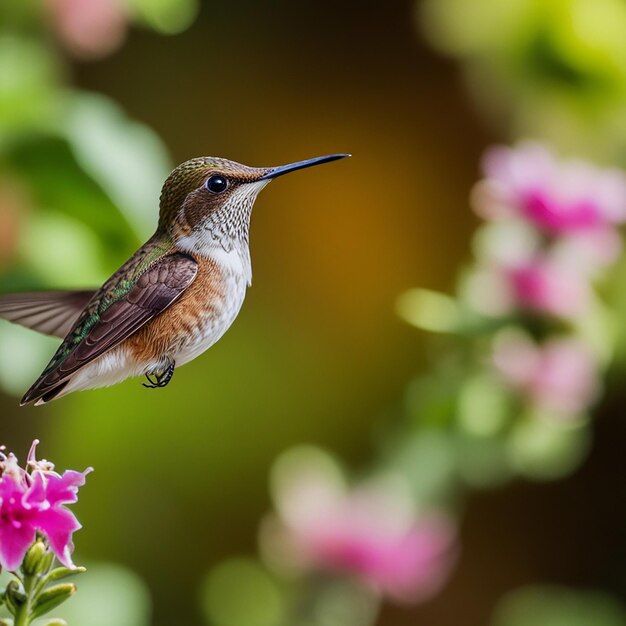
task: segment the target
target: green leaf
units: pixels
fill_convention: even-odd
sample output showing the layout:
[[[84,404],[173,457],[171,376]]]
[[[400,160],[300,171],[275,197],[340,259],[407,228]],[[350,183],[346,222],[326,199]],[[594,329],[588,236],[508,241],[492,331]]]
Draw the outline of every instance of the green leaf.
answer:
[[[128,5],[135,12],[136,16],[148,26],[164,34],[175,34],[181,32],[191,25],[197,14],[199,7],[197,0],[127,0]]]
[[[72,152],[71,146],[62,138],[52,135],[40,135],[34,138],[25,139],[14,144],[7,156],[12,167],[29,188],[32,204],[31,214],[38,217],[43,210],[51,211],[52,216],[63,214],[80,228],[91,230],[91,237],[97,241],[97,247],[91,251],[90,258],[112,263],[111,270],[116,269],[137,246],[140,240],[132,231],[126,218],[98,183],[82,169]],[[29,237],[30,225],[27,220],[24,225],[24,237]],[[65,241],[53,241],[58,248],[63,248]]]
[[[31,132],[35,129],[49,128],[57,115],[58,99],[56,89],[59,78],[59,69],[45,46],[37,41],[8,35],[0,35],[0,42],[0,112],[0,147],[25,130]]]
[[[64,578],[74,576],[83,573],[87,571],[85,567],[78,567],[72,568],[62,567],[58,567],[51,571],[46,577],[48,581],[58,580]]]
[[[457,301],[453,298],[444,294],[429,290],[415,288],[406,292],[399,297],[396,306],[397,313],[403,319],[414,326],[423,330],[440,333],[457,333],[462,325],[462,315]]]
[[[487,436],[495,434],[501,431],[509,419],[511,410],[511,399],[504,387],[495,380],[493,376],[483,373],[468,378],[463,384],[459,395],[458,406],[458,418],[460,427],[470,435]]]
[[[73,92],[67,99],[61,133],[68,141],[77,162],[92,179],[97,182],[123,214],[134,231],[142,240],[153,232],[157,221],[160,189],[172,168],[165,146],[155,133],[143,124],[130,120],[114,102],[102,96],[84,92]]]
[[[208,622],[217,626],[272,626],[283,622],[284,600],[276,580],[271,577],[260,564],[250,559],[236,558],[223,562],[210,572],[201,590],[201,608]]]
[[[38,596],[32,610],[32,618],[41,617],[67,600],[76,592],[76,585],[69,583],[63,583],[48,588],[41,592]]]
[[[510,436],[508,443],[508,454],[511,465],[519,474],[538,480],[552,480],[568,475],[578,467],[586,457],[591,445],[591,435],[586,421],[564,422],[550,415],[529,414],[518,421]]]

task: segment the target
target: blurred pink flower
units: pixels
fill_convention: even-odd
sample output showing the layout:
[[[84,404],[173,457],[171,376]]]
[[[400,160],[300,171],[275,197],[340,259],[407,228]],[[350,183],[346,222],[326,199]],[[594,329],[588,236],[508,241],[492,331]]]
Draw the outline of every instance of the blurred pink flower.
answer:
[[[528,257],[508,260],[500,259],[491,260],[475,271],[468,275],[466,292],[470,305],[478,311],[487,315],[499,317],[516,313],[520,311],[566,319],[572,319],[580,316],[590,310],[593,296],[589,279],[578,267],[566,259],[534,253]]]
[[[506,335],[496,341],[493,357],[496,368],[507,384],[522,394],[533,406],[551,413],[566,417],[579,415],[587,409],[596,397],[599,386],[597,364],[587,345],[577,339],[552,339],[539,346],[529,338],[522,335]]]
[[[274,546],[283,558],[299,568],[354,574],[378,593],[401,602],[413,602],[426,599],[438,591],[448,576],[455,554],[455,534],[451,522],[444,516],[438,514],[416,517],[406,493],[388,485],[368,484],[350,490],[325,471],[312,467],[303,472],[295,472],[285,482],[277,494],[279,515],[274,532]]]
[[[27,467],[30,472],[20,467],[16,458],[11,452],[7,455],[1,453],[0,468],[2,472],[0,479],[0,565],[12,572],[19,567],[28,549],[35,539],[36,532],[42,533],[48,540],[50,547],[61,563],[69,567],[73,567],[71,556],[73,545],[71,541],[72,533],[82,527],[75,516],[63,505],[76,502],[78,488],[84,484],[86,474],[90,472],[91,467],[83,472],[66,471],[62,476],[53,471],[53,465],[45,461],[36,461],[35,456],[35,448],[39,441],[35,440],[29,453]]]
[[[96,57],[103,56],[115,50],[122,42],[126,32],[128,19],[120,0],[44,0],[53,26],[64,46],[71,52],[80,57]]]
[[[598,254],[598,262],[611,262],[619,252],[620,243],[612,227],[626,221],[626,177],[620,170],[599,168],[580,160],[558,160],[547,147],[536,143],[523,143],[515,148],[499,146],[487,151],[483,163],[486,179],[477,185],[473,197],[475,208],[482,215],[488,218],[520,216],[547,234],[581,238],[594,237],[591,246]]]
[[[573,317],[585,311],[590,301],[590,292],[588,278],[575,269],[546,256],[537,256],[532,259],[504,269],[504,273],[508,281],[511,294],[515,306],[530,311],[561,317]]]

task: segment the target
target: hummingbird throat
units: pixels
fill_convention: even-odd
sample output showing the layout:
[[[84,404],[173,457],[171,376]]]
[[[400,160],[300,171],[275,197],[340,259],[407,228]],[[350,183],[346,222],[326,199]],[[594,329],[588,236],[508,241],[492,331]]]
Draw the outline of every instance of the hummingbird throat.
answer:
[[[181,213],[187,226],[185,235],[175,239],[176,245],[182,250],[196,253],[215,260],[225,269],[244,276],[247,283],[251,283],[251,264],[249,248],[249,232],[252,207],[259,192],[270,181],[262,181],[251,184],[243,185],[234,191],[225,203],[198,217],[196,211],[187,211],[184,203]]]

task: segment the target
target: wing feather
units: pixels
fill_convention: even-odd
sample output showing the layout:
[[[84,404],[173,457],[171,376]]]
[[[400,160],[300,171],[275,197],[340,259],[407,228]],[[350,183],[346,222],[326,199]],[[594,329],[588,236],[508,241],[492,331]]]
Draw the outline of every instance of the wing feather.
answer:
[[[94,295],[95,291],[80,290],[82,291],[53,291],[0,295],[0,318],[7,320],[45,334],[63,338],[67,335],[76,322],[89,301]]]

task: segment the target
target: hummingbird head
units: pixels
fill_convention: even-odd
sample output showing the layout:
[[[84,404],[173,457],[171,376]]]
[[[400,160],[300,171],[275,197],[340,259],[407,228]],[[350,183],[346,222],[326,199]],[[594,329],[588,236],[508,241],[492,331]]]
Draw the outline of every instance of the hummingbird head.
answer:
[[[159,231],[168,233],[186,248],[204,252],[208,249],[219,247],[228,252],[237,247],[244,247],[247,255],[249,226],[251,210],[258,193],[274,178],[293,171],[347,157],[347,154],[333,154],[276,167],[254,168],[221,158],[201,157],[190,160],[176,167],[168,177],[162,189],[160,203]]]

